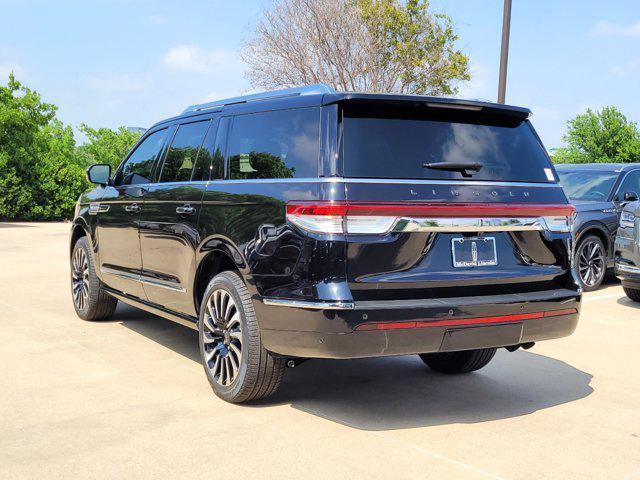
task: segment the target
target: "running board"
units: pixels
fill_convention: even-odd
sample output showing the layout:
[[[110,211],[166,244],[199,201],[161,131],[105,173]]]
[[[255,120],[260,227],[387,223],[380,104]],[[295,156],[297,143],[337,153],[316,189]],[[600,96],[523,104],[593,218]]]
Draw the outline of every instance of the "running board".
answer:
[[[198,322],[197,318],[187,315],[185,315],[170,311],[163,308],[158,305],[124,294],[118,291],[102,285],[101,289],[112,296],[126,304],[133,306],[140,309],[159,316],[195,330],[198,330]]]

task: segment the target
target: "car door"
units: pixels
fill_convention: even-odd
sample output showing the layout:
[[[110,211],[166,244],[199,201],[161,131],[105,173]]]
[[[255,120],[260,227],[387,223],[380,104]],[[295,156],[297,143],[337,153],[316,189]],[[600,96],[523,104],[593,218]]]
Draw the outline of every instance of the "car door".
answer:
[[[612,198],[612,201],[615,208],[615,225],[613,225],[613,236],[614,238],[617,231],[620,215],[624,206],[628,203],[625,199],[625,194],[628,192],[633,193],[637,196],[640,195],[640,170],[630,170],[624,174]]]
[[[145,293],[139,281],[139,277],[142,265],[141,260],[139,234],[139,221],[145,194],[151,179],[155,163],[161,155],[167,138],[167,128],[148,133],[131,152],[116,172],[111,186],[107,187],[101,200],[96,226],[96,231],[100,276],[102,281],[109,287],[132,296],[145,299]]]
[[[195,251],[199,241],[197,223],[202,199],[210,173],[211,158],[202,146],[205,137],[215,138],[216,120],[207,119],[178,125],[163,160],[156,173],[157,181],[148,187],[140,223],[140,240],[142,256],[141,281],[149,301],[174,311],[191,315],[195,314],[192,288],[193,284]]]
[[[640,170],[633,170],[626,172],[626,173],[620,183],[613,198],[613,200],[621,210],[625,203],[625,193],[629,192],[637,195],[635,196],[640,196]]]

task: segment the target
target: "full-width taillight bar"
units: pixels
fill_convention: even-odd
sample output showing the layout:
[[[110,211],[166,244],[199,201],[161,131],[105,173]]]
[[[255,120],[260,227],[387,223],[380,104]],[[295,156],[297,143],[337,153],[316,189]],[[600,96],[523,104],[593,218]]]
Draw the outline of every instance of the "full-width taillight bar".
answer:
[[[287,217],[291,222],[306,230],[321,233],[352,233],[356,234],[377,233],[385,233],[399,220],[403,218],[453,219],[458,218],[506,218],[531,218],[542,219],[546,228],[552,231],[569,231],[571,218],[575,212],[573,205],[563,204],[476,203],[366,203],[334,202],[313,202],[302,201],[288,203],[286,207]]]

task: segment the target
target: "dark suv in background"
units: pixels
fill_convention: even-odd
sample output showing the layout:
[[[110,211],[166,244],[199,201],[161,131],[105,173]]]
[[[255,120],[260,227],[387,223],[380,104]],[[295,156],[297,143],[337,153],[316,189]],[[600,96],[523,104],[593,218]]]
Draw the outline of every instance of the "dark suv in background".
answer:
[[[567,196],[576,209],[576,215],[573,226],[576,242],[574,269],[585,291],[591,291],[597,289],[603,281],[606,271],[614,266],[614,243],[619,224],[620,211],[626,203],[637,200],[640,189],[640,164],[562,164],[555,167]]]
[[[622,209],[620,220],[620,227],[616,236],[615,247],[615,273],[622,283],[626,296],[635,302],[640,302],[640,202],[630,202]]]
[[[75,310],[82,319],[95,320],[110,316],[119,300],[199,330],[200,355],[206,375],[216,394],[227,401],[242,402],[267,396],[278,388],[285,368],[308,358],[351,358],[417,353],[430,368],[446,373],[470,372],[488,364],[498,348],[530,348],[534,342],[571,335],[577,325],[581,291],[570,268],[572,244],[570,224],[574,210],[567,200],[541,142],[531,126],[528,109],[480,102],[418,96],[340,93],[319,85],[195,105],[179,116],[157,123],[144,134],[112,176],[107,165],[92,165],[87,177],[98,186],[80,197],[71,235],[71,281]]]

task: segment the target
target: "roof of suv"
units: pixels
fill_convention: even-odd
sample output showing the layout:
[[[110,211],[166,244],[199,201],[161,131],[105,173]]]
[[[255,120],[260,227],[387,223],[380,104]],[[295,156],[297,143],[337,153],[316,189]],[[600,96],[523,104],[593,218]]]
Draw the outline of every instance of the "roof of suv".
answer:
[[[423,104],[431,108],[442,108],[474,111],[478,111],[512,117],[523,120],[531,116],[531,111],[527,108],[490,102],[481,100],[472,100],[456,98],[401,94],[381,94],[349,92],[335,92],[330,86],[320,84],[288,89],[253,94],[190,106],[179,115],[160,121],[156,125],[182,118],[186,118],[209,113],[230,110],[251,105],[255,105],[261,110],[268,110],[274,107],[281,107],[289,102],[295,106],[324,105],[345,102],[374,102]]]
[[[580,163],[578,164],[554,164],[556,170],[563,171],[575,171],[582,170],[599,171],[622,172],[640,168],[640,163],[597,163],[585,164]]]

